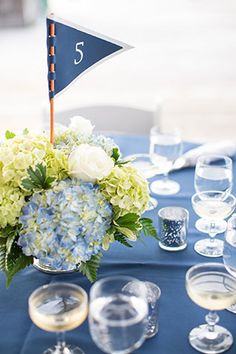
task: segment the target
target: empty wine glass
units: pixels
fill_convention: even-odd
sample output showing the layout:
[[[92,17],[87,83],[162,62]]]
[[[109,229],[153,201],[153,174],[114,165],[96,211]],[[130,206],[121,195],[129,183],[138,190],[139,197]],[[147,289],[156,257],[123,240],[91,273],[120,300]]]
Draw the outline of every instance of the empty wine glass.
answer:
[[[194,184],[196,192],[216,191],[223,192],[219,197],[224,198],[231,193],[233,184],[232,160],[229,157],[221,155],[203,155],[198,158],[195,170]],[[204,232],[207,226],[206,224],[210,222],[205,219],[201,218],[196,223],[196,228],[200,231]],[[224,232],[225,228],[225,222],[222,220],[217,220],[217,228],[219,233]]]
[[[202,263],[194,266],[189,269],[186,274],[186,289],[188,294],[192,301],[201,307],[210,311],[206,316],[205,319],[207,323],[199,326],[191,330],[189,337],[190,344],[197,350],[203,353],[213,354],[222,353],[229,349],[233,342],[233,338],[230,332],[223,327],[216,325],[219,321],[219,317],[215,311],[222,310],[236,302],[236,279],[229,274],[223,264],[217,263]]]
[[[78,347],[67,345],[64,338],[65,331],[74,329],[82,324],[87,317],[88,307],[88,298],[86,292],[79,286],[73,284],[61,282],[63,283],[54,283],[42,286],[35,290],[31,295],[29,299],[29,315],[36,326],[46,331],[53,332],[57,332],[57,338],[58,336],[57,344],[53,347],[46,350],[43,354],[84,354],[84,352]]]
[[[217,257],[222,256],[224,243],[222,240],[216,239],[214,238],[217,234],[222,232],[222,228],[218,229],[218,220],[223,220],[230,216],[234,210],[236,201],[235,197],[233,195],[229,195],[223,199],[222,194],[225,192],[211,191],[194,194],[192,198],[192,205],[195,212],[198,216],[207,220],[203,232],[209,234],[209,238],[197,241],[194,246],[195,251],[200,254],[204,256],[211,257]],[[227,225],[225,221],[225,230]]]
[[[236,278],[236,214],[233,214],[231,218],[228,220],[228,224],[227,229],[225,235],[224,246],[223,257],[223,261],[226,268],[229,273]],[[226,309],[236,314],[236,303]]]
[[[154,126],[151,130],[150,135],[150,153],[152,161],[154,165],[158,166],[164,176],[164,179],[157,180],[151,183],[151,188],[152,192],[157,194],[164,195],[171,195],[177,193],[180,189],[180,185],[175,181],[169,179],[168,174],[173,168],[174,163],[181,154],[182,152],[182,140],[179,131],[176,129],[170,129],[166,130],[158,126]]]
[[[102,279],[98,281],[92,286],[90,294],[89,324],[90,328],[90,332],[93,340],[102,351],[106,353],[119,354],[127,354],[132,352],[141,346],[145,339],[147,328],[148,307],[147,300],[147,291],[145,285],[140,281],[132,277],[124,276],[116,276]],[[133,292],[126,290],[125,286],[131,282],[136,284]]]

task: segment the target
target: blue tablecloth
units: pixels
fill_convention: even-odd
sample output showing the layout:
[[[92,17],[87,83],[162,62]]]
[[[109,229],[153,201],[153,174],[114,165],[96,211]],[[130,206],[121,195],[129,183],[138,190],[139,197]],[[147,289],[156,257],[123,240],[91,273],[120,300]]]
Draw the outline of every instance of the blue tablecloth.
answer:
[[[158,209],[165,206],[176,205],[187,208],[190,213],[190,221],[188,237],[188,247],[184,251],[173,253],[164,251],[159,248],[157,241],[151,238],[146,239],[144,244],[140,242],[135,243],[132,250],[118,244],[114,244],[109,251],[104,255],[98,278],[116,274],[123,274],[132,275],[143,280],[153,281],[159,285],[162,291],[160,303],[160,314],[159,318],[160,328],[158,335],[146,341],[135,353],[140,354],[193,354],[197,352],[188,344],[188,333],[194,326],[204,323],[204,318],[206,311],[197,306],[188,298],[185,288],[185,271],[194,264],[201,262],[211,261],[211,259],[203,257],[194,252],[193,247],[195,241],[206,236],[196,231],[194,225],[197,218],[192,209],[190,199],[194,192],[193,183],[194,169],[187,169],[173,172],[171,177],[181,184],[181,191],[174,196],[166,197],[158,197],[159,204]],[[55,334],[41,331],[31,321],[28,315],[27,300],[32,291],[39,286],[54,281],[69,281],[80,285],[88,292],[91,285],[80,273],[56,276],[51,276],[41,273],[30,266],[29,268],[17,274],[9,290],[5,290],[5,279],[3,274],[0,275],[0,354],[40,354],[49,346],[55,343]],[[78,344],[88,354],[98,354],[102,353],[92,341],[89,333],[87,320],[82,326],[75,330],[67,333],[67,341],[73,344]],[[124,155],[132,153],[148,152],[148,139],[141,137],[121,137],[115,138]],[[236,341],[236,315],[223,310],[220,314],[221,319],[220,323],[231,331]],[[157,227],[157,210],[145,213],[147,217],[151,217]],[[236,353],[236,342],[228,353]],[[221,262],[221,258],[215,260]],[[191,147],[186,144],[186,148]]]

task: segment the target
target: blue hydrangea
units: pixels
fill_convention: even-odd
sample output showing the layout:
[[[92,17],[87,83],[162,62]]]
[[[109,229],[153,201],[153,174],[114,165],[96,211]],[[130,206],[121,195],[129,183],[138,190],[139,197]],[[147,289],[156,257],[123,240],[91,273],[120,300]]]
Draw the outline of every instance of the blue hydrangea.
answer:
[[[90,136],[74,134],[76,133],[69,130],[66,130],[65,132],[60,135],[56,135],[55,140],[55,148],[61,150],[65,151],[64,152],[69,154],[75,147],[81,144],[87,144],[101,147],[108,155],[108,156],[112,156],[114,148],[118,148],[113,139],[106,137],[102,135],[90,135]]]
[[[101,192],[98,185],[94,185],[90,183],[81,183],[76,180],[67,179],[61,182],[51,190],[44,193],[36,193],[22,210],[22,214],[20,218],[20,222],[22,226],[18,243],[22,248],[23,253],[28,256],[34,256],[42,262],[56,269],[70,270],[81,261],[86,262],[101,250],[102,241],[112,221],[112,208]]]

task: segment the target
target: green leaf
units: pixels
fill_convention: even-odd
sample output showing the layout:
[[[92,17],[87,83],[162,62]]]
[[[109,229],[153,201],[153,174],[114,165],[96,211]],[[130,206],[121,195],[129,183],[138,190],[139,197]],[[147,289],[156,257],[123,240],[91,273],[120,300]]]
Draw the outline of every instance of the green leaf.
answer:
[[[7,288],[9,287],[12,280],[15,274],[26,267],[33,263],[33,257],[26,256],[23,254],[22,254],[16,259],[15,259],[11,268],[6,274],[7,279],[6,284]]]
[[[98,253],[97,255],[92,256],[90,260],[86,262],[81,262],[79,269],[82,273],[82,274],[86,276],[90,282],[92,282],[96,281],[97,277],[97,271],[100,265],[101,257],[102,257],[102,253]]]
[[[112,152],[112,156],[111,156],[115,161],[115,163],[119,160],[120,156],[120,152],[118,147],[114,147],[116,148],[113,148]]]
[[[47,176],[46,166],[42,164],[37,164],[34,170],[31,166],[30,166],[27,171],[29,176],[28,178],[23,179],[21,183],[24,188],[28,190],[39,189],[39,190],[52,188],[51,187],[53,181],[54,183],[55,178],[50,176]]]
[[[128,224],[132,223],[136,223],[138,221],[139,217],[137,214],[133,213],[129,213],[122,216],[115,220],[117,221],[116,222],[121,226],[126,226]]]
[[[24,134],[22,135],[28,135],[29,134],[29,130],[26,128],[25,128],[22,133]]]
[[[124,235],[120,233],[115,233],[114,238],[114,239],[127,247],[132,248],[132,245],[129,244],[126,239]]]
[[[149,235],[150,236],[154,237],[157,240],[159,240],[156,230],[152,223],[152,220],[148,218],[140,218],[139,221],[142,226],[142,230],[145,236]]]
[[[119,219],[114,220],[114,224],[116,227],[122,228],[126,228],[136,233],[143,228],[139,221],[139,217],[137,214],[133,213],[130,213],[123,216],[118,218]]]
[[[14,138],[16,135],[16,134],[8,130],[5,132],[5,137],[7,140],[10,139]]]

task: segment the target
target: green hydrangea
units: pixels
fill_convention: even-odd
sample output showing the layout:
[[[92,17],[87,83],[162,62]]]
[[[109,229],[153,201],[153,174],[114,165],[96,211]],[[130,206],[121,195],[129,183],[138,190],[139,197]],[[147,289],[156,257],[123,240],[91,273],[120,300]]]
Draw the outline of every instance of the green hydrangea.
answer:
[[[65,178],[67,175],[67,156],[61,151],[54,149],[46,135],[32,135],[28,134],[26,135],[19,135],[2,143],[0,150],[0,178],[1,184],[8,184],[13,187],[17,187],[21,186],[21,180],[27,176],[27,170],[30,165],[33,169],[38,164],[43,162],[47,165],[49,173],[59,179]]]
[[[25,200],[24,196],[20,190],[20,189],[7,186],[1,186],[0,189],[0,228],[4,228],[8,225],[14,226],[18,221],[18,218],[20,215],[22,207],[25,205]]]
[[[148,185],[146,179],[138,172],[136,168],[130,165],[123,165],[121,166],[115,166],[109,176],[102,180],[100,183],[103,192],[105,196],[110,202],[113,206],[116,213],[118,217],[124,215],[128,213],[134,213],[140,215],[146,210],[148,205],[149,197]]]

